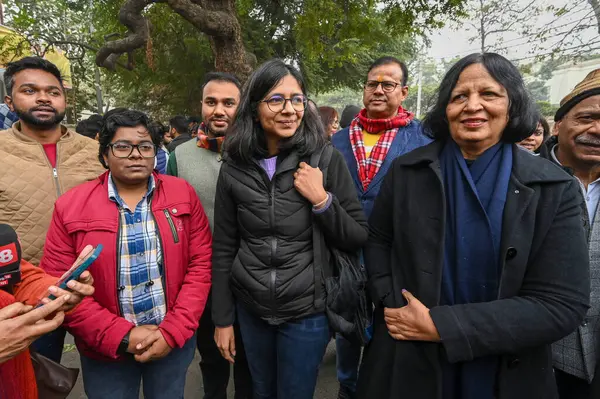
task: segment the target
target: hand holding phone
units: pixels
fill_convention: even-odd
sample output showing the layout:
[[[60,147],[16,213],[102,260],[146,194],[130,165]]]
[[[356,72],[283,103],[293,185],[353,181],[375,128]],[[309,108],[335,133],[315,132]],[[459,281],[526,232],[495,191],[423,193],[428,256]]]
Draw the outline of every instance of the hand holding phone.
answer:
[[[49,293],[48,297],[41,299],[37,307],[50,302],[56,298],[70,293],[70,298],[61,310],[66,311],[70,310],[82,301],[84,297],[93,295],[94,291],[93,283],[94,281],[92,275],[87,270],[98,257],[102,250],[102,245],[99,245],[95,248],[89,245],[83,249],[78,258],[67,272],[64,273],[54,286],[49,287],[48,291]]]

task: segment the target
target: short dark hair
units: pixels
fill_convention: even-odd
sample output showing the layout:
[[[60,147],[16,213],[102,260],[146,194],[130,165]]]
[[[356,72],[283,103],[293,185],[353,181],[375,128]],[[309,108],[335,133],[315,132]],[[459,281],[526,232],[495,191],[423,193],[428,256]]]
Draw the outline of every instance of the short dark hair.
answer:
[[[354,118],[356,117],[361,110],[361,108],[355,105],[347,105],[342,112],[342,115],[340,121],[340,127],[343,129],[349,126]]]
[[[64,88],[60,70],[52,63],[40,57],[26,57],[14,62],[8,63],[4,75],[4,81],[7,92],[9,96],[12,96],[12,92],[14,85],[14,75],[24,70],[32,69],[45,71],[55,76],[64,92]]]
[[[118,129],[122,127],[131,127],[142,126],[147,129],[151,137],[153,143],[157,148],[161,145],[162,138],[157,127],[152,122],[148,116],[144,113],[136,110],[127,110],[123,111],[115,112],[105,118],[104,123],[99,135],[99,159],[102,165],[108,170],[108,166],[104,160],[104,156],[107,152],[110,144]]]
[[[103,124],[103,117],[98,114],[93,114],[87,119],[79,122],[76,127],[76,132],[82,135],[90,138],[95,139],[97,134],[99,133],[102,128]]]
[[[125,112],[130,110],[128,108],[120,107],[119,108],[115,108],[108,111],[104,114],[103,118],[103,122],[104,122],[111,116],[115,114]]]
[[[408,81],[408,69],[405,63],[396,58],[392,56],[385,56],[377,59],[371,64],[367,72],[367,75],[375,68],[380,66],[392,64],[396,64],[400,66],[402,73],[402,86],[406,86]]]
[[[242,88],[241,82],[239,80],[235,75],[229,73],[221,72],[210,72],[205,75],[204,80],[202,86],[202,93],[207,84],[213,81],[228,82],[234,84],[241,92]]]
[[[449,125],[446,114],[446,108],[451,98],[452,91],[456,85],[462,72],[468,67],[475,64],[482,64],[490,75],[507,91],[509,102],[508,116],[509,120],[502,134],[502,142],[517,143],[530,136],[536,127],[539,120],[537,108],[531,99],[519,70],[509,60],[502,56],[494,53],[476,53],[464,57],[451,67],[444,77],[438,89],[436,104],[428,113],[423,123],[424,131],[436,140],[445,139],[450,136]]]
[[[243,92],[236,117],[231,127],[231,133],[225,136],[225,150],[234,160],[243,163],[250,164],[253,159],[260,159],[268,156],[265,134],[257,117],[259,104],[272,89],[285,77],[291,75],[298,82],[303,94],[307,95],[307,86],[300,72],[294,67],[279,59],[274,59],[264,63],[251,74]],[[304,111],[304,116],[298,129],[292,137],[284,139],[279,142],[280,151],[296,150],[300,156],[310,155],[326,144],[322,124],[317,110],[307,105]]]
[[[170,127],[175,129],[179,134],[185,134],[189,133],[188,128],[189,121],[186,117],[179,115],[174,117],[169,120]]]

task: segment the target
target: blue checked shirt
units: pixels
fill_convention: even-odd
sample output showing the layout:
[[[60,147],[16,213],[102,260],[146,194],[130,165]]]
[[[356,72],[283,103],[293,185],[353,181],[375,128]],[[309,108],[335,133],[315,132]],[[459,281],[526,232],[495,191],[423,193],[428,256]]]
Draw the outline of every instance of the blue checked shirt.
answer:
[[[119,302],[123,317],[137,326],[150,324],[159,325],[164,319],[166,312],[166,303],[162,271],[162,253],[159,234],[150,207],[152,195],[155,188],[154,176],[150,177],[148,191],[133,211],[122,200],[117,191],[110,173],[108,181],[108,191],[109,199],[118,205],[120,213],[120,234],[118,243],[119,255],[117,262],[119,262]]]
[[[11,128],[14,123],[18,121],[18,116],[14,112],[10,111],[9,107],[4,103],[0,103],[0,130],[8,129]]]

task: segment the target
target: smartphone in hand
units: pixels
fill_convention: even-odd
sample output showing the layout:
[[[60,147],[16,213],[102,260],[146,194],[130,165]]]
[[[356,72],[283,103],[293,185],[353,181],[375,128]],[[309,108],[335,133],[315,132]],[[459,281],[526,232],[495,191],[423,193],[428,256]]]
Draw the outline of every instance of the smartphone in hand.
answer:
[[[98,246],[89,251],[87,255],[75,262],[69,270],[62,275],[60,279],[56,282],[55,286],[63,290],[69,290],[67,285],[69,281],[79,279],[82,273],[87,270],[98,257],[104,247],[100,244]],[[51,301],[57,298],[53,295],[49,295],[48,297]],[[36,307],[42,306],[44,304],[40,301]]]

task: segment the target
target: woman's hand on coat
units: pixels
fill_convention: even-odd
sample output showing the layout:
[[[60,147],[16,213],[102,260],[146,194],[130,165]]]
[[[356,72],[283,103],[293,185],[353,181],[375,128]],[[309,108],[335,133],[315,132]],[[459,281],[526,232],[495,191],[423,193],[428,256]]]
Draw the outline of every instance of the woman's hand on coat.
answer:
[[[440,337],[436,327],[429,313],[429,309],[409,292],[403,289],[403,295],[409,304],[401,308],[385,308],[384,313],[385,322],[389,333],[393,339],[400,340],[440,342]]]
[[[298,169],[294,174],[294,185],[297,191],[314,206],[323,203],[327,200],[328,195],[323,186],[323,176],[322,171],[318,168],[313,168],[305,162],[301,162]]]
[[[228,327],[216,327],[214,336],[215,342],[220,351],[222,356],[228,361],[233,365],[235,361],[236,350],[235,345],[235,337],[233,325]]]

